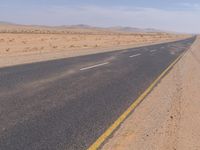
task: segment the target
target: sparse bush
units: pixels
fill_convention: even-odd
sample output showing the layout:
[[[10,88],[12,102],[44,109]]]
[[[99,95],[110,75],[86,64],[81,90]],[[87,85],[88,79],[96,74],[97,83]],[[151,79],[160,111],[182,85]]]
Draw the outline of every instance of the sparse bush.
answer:
[[[38,48],[37,47],[33,47],[32,50],[38,50]]]
[[[55,49],[59,47],[55,45],[51,47],[53,47]]]
[[[12,42],[16,39],[10,39],[9,42]]]
[[[22,41],[23,45],[24,44],[28,43],[26,41]]]
[[[75,46],[74,45],[70,45],[70,48],[74,48]]]
[[[0,39],[0,42],[4,42],[5,40],[4,39]]]

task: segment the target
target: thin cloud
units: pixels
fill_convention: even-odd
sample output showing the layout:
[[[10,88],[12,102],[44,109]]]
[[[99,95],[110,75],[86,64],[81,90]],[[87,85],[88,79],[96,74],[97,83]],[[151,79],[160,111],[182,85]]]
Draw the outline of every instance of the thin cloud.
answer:
[[[24,14],[23,10],[16,12],[15,11],[15,15],[10,14],[12,19],[4,21],[15,21],[20,23],[33,24],[55,25],[74,24],[87,24],[97,26],[129,26],[145,28],[155,28],[170,31],[187,32],[196,33],[200,33],[200,9],[180,10],[167,10],[155,8],[142,7],[112,6],[114,7],[97,6],[89,5],[87,6],[56,6],[46,7],[42,6],[37,8],[37,11],[34,11],[36,8],[33,7],[26,11],[25,15],[21,15]],[[0,14],[0,18],[9,18],[9,16],[5,16],[5,12],[1,12],[3,10],[0,10]]]
[[[58,14],[64,14],[65,19],[69,19],[69,23],[74,24],[81,23],[94,25],[101,26],[113,26],[117,25],[132,26],[147,28],[157,28],[161,29],[168,30],[183,32],[200,32],[199,25],[200,27],[200,20],[199,18],[200,14],[200,10],[195,10],[191,11],[185,10],[165,10],[153,8],[131,7],[109,7],[87,6],[82,6],[80,7],[71,7],[66,10],[66,8],[64,7],[59,9],[57,13]]]
[[[185,8],[187,8],[193,10],[200,10],[200,4],[199,3],[195,3],[181,2],[183,3],[179,3],[179,5]]]

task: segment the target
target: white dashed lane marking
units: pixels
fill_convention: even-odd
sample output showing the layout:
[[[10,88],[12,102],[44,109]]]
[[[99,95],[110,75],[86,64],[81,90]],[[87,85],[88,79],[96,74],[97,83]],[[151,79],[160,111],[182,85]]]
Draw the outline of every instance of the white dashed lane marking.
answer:
[[[152,53],[158,51],[156,50],[151,50],[150,52]]]
[[[84,67],[86,68],[81,68],[80,71],[86,70],[99,67],[102,66],[109,64],[109,62],[104,62],[106,63],[97,64],[92,66]]]
[[[129,56],[131,58],[136,57],[142,55],[140,54],[137,54]]]

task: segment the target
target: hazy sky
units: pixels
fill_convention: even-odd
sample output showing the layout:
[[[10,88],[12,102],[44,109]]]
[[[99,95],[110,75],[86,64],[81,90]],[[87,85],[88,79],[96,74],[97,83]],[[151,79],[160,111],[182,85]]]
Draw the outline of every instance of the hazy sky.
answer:
[[[146,28],[155,28],[165,30],[183,32],[200,33],[200,0],[132,0],[0,0],[0,21],[5,21],[24,24],[56,25],[89,24],[87,25],[102,26],[128,26]]]

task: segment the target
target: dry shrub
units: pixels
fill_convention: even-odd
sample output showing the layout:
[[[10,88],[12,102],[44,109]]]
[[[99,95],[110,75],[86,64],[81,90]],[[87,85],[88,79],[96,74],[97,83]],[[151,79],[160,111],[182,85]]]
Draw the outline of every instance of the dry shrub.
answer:
[[[72,48],[76,47],[73,45],[68,46],[71,48]]]
[[[76,37],[72,37],[73,40],[77,41],[78,39]]]
[[[29,50],[30,48],[31,47],[26,47],[25,50]]]
[[[28,49],[25,48],[23,51],[24,52],[28,52]]]
[[[55,49],[59,47],[55,45],[51,47],[53,47]]]
[[[9,52],[10,50],[10,48],[6,48],[6,50],[4,51]]]
[[[0,39],[0,42],[4,42],[5,40],[4,39]]]
[[[26,41],[22,41],[23,44],[27,44],[27,42]]]
[[[83,47],[87,47],[89,46],[85,44],[84,46],[83,44]]]
[[[97,38],[94,40],[98,40],[96,41],[101,40],[101,38]]]
[[[57,40],[57,38],[53,37],[49,38],[52,40]]]
[[[14,39],[9,39],[9,41],[7,42],[12,42],[16,40],[13,38]]]
[[[33,47],[32,50],[38,50],[38,48],[37,47]]]

